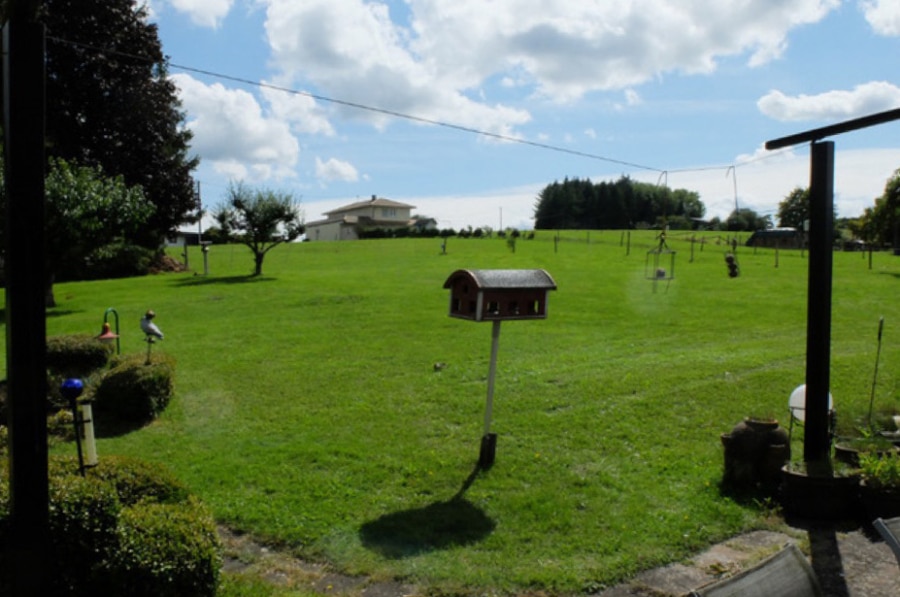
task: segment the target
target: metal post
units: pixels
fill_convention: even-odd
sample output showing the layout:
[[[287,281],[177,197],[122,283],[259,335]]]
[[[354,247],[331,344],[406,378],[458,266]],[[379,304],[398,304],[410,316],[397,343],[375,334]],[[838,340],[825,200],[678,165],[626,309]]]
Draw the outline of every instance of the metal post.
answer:
[[[121,354],[120,343],[120,338],[119,317],[117,312],[115,308],[111,307],[105,310],[104,315],[104,323],[108,323],[108,317],[111,312],[114,316],[115,322],[116,346],[116,354],[119,355]]]
[[[496,363],[498,351],[500,330],[501,320],[496,320],[492,322],[492,346],[491,351],[487,393],[486,409],[484,423],[484,435],[489,435],[492,416],[492,408],[496,367]]]
[[[11,547],[5,574],[10,574],[13,594],[19,596],[44,595],[48,567],[49,525],[49,506],[46,412],[46,366],[44,188],[45,165],[44,142],[45,115],[44,58],[44,27],[35,20],[40,2],[10,1],[7,5],[9,18],[3,29],[3,95],[5,140],[6,218],[6,326],[9,426],[9,468],[10,514],[9,545],[0,545],[0,549]]]
[[[492,323],[492,344],[489,371],[487,395],[484,423],[484,432],[482,437],[479,461],[479,466],[483,468],[490,468],[493,464],[495,459],[496,441],[496,434],[492,434],[490,430],[492,415],[494,385],[496,370],[496,363],[499,345],[499,340],[501,320],[494,320]]]
[[[806,381],[806,429],[804,441],[804,461],[809,462],[827,462],[830,458],[830,433],[828,399],[830,380],[830,348],[832,281],[834,142],[814,142],[811,146],[810,212],[809,233],[809,262],[807,330]]]

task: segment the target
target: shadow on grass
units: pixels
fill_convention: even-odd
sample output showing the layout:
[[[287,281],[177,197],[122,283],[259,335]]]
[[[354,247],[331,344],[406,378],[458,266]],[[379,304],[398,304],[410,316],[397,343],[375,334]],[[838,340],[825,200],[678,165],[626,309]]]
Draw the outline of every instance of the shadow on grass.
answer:
[[[123,436],[143,428],[152,423],[152,418],[144,421],[127,420],[102,411],[97,412],[96,408],[93,413],[94,421],[94,432],[96,437],[101,438],[107,438]]]
[[[387,558],[399,559],[431,551],[475,543],[482,540],[492,532],[497,524],[482,511],[463,497],[481,470],[477,467],[467,478],[459,492],[449,500],[436,502],[426,506],[387,514],[360,527],[361,544]]]
[[[198,275],[191,277],[184,277],[172,280],[172,285],[180,287],[241,284],[271,282],[275,281],[275,278],[248,274],[249,275],[237,276],[213,277]]]

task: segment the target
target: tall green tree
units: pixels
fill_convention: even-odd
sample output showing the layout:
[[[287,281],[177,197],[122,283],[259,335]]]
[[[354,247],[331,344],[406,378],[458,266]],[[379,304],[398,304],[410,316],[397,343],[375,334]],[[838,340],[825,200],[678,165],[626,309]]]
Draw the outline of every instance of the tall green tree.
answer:
[[[105,174],[121,177],[127,186],[140,185],[156,209],[134,240],[149,248],[159,248],[164,238],[182,223],[194,221],[196,202],[191,172],[196,168],[199,159],[189,156],[190,131],[184,127],[184,118],[174,84],[167,78],[167,60],[163,52],[156,25],[149,23],[146,3],[133,0],[43,0],[40,17],[46,27],[46,135],[48,156],[91,167],[101,167]]]
[[[223,232],[230,238],[247,246],[254,254],[254,276],[261,276],[264,258],[269,251],[280,244],[297,239],[306,229],[298,202],[292,195],[268,190],[252,189],[242,183],[230,185],[226,201],[217,207],[213,215]]]
[[[741,208],[733,210],[726,220],[725,224],[727,231],[752,231],[768,229],[772,227],[772,220],[770,215],[762,216],[755,211],[749,208]]]
[[[777,215],[778,222],[780,227],[790,227],[803,230],[805,222],[809,219],[810,193],[808,188],[795,187],[779,204]],[[833,204],[832,215],[834,221],[837,221],[837,213]]]
[[[800,229],[802,230],[805,222],[809,219],[809,188],[795,187],[779,204],[777,215],[778,222],[780,227],[788,227]]]
[[[47,243],[46,260],[44,267],[46,287],[45,302],[47,307],[56,306],[53,288],[54,281],[73,272],[82,272],[112,247],[121,252],[128,244],[127,239],[136,236],[152,215],[155,207],[145,198],[141,187],[126,185],[122,177],[106,177],[99,167],[74,166],[62,159],[51,158],[45,185],[46,202],[45,221]],[[6,196],[3,175],[0,171],[0,200],[5,206]],[[0,209],[0,230],[5,230],[6,209]]]
[[[883,245],[892,245],[895,249],[900,248],[900,169],[897,169],[887,181],[882,195],[876,199],[874,207],[870,210],[866,210],[864,216],[867,220],[867,228],[872,231],[872,238]]]
[[[693,219],[702,217],[706,210],[696,192],[680,189],[675,190],[648,183],[635,182],[624,176],[615,182],[604,181],[596,184],[587,179],[565,179],[562,183],[556,182],[546,186],[539,194],[535,209],[535,228],[540,229],[611,229],[632,228],[640,224],[647,226],[661,226],[677,223],[678,227],[691,227]]]

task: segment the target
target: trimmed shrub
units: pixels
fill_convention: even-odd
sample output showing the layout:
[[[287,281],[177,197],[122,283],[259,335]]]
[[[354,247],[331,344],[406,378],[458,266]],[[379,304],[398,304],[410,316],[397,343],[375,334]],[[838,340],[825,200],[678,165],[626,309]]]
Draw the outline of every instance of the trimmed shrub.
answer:
[[[85,334],[53,336],[47,339],[47,365],[50,372],[65,377],[86,377],[93,372],[106,366],[109,361],[111,353],[108,346],[102,343],[92,336]]]
[[[86,261],[83,271],[77,273],[77,278],[72,279],[86,280],[131,277],[147,275],[155,256],[155,251],[122,240],[103,246],[90,255]]]
[[[53,564],[53,572],[48,579],[52,595],[91,595],[102,594],[106,576],[103,572],[106,562],[117,550],[117,529],[121,505],[112,486],[80,477],[76,474],[50,477],[50,560]]]
[[[180,503],[188,499],[189,493],[188,488],[166,468],[161,465],[127,457],[109,456],[100,460],[97,466],[87,469],[87,476],[115,486],[119,501],[125,506],[132,506],[144,501],[167,504]]]
[[[218,537],[215,523],[201,503],[193,498],[178,504],[145,503],[123,510],[119,528],[119,548],[111,563],[110,575],[116,587],[129,587],[129,597],[215,596],[221,562]]]
[[[88,470],[86,478],[79,477],[77,459],[73,457],[52,457],[49,461],[50,495],[50,560],[53,564],[46,580],[50,594],[68,597],[104,595],[214,597],[221,564],[216,526],[207,509],[184,488],[163,466],[126,458],[106,458],[96,467]],[[0,595],[8,594],[10,588],[9,515],[8,467],[4,459],[0,464]]]
[[[140,423],[147,423],[164,411],[168,404],[173,393],[174,359],[166,354],[156,354],[150,364],[146,364],[146,358],[140,355],[130,355],[115,359],[112,363],[112,368],[100,382],[95,391],[95,410],[110,415],[121,421]]]

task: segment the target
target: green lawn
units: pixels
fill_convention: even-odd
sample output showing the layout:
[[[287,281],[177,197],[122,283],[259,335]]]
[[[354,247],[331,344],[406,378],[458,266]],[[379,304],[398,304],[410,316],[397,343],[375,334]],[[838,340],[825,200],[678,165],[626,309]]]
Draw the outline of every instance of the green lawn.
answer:
[[[695,245],[693,259],[687,234],[670,234],[669,246],[677,251],[675,281],[655,283],[644,276],[653,233],[632,233],[629,256],[621,232],[566,232],[557,244],[549,231],[517,243],[515,253],[498,239],[450,239],[444,256],[438,239],[311,243],[278,247],[267,256],[262,277],[251,278],[252,256],[243,246],[213,246],[209,255],[210,275],[168,274],[136,279],[60,284],[55,288],[59,306],[48,314],[48,334],[99,333],[105,308],[114,306],[121,317],[123,353],[145,351],[137,320],[152,307],[167,338],[153,348],[177,360],[176,396],[163,418],[139,432],[99,440],[99,454],[126,454],[167,463],[211,508],[220,521],[350,573],[407,579],[438,591],[583,591],[613,583],[646,568],[682,558],[732,534],[766,525],[768,510],[719,495],[723,453],[719,436],[747,415],[775,415],[786,424],[788,394],[804,380],[807,258],[798,251],[770,251],[739,248],[741,277],[728,278],[723,244]],[[861,253],[835,253],[831,386],[840,420],[846,424],[865,415],[872,387],[878,317],[886,319],[876,396],[878,408],[898,407],[897,371],[900,312],[897,296],[900,257],[875,253],[872,270]],[[502,324],[492,428],[499,435],[496,462],[491,471],[474,476],[485,405],[491,326],[447,317],[449,294],[441,285],[458,268],[545,268],[556,280],[546,320]],[[192,248],[191,264],[198,268],[201,254]]]

